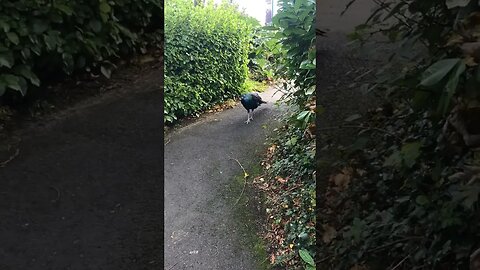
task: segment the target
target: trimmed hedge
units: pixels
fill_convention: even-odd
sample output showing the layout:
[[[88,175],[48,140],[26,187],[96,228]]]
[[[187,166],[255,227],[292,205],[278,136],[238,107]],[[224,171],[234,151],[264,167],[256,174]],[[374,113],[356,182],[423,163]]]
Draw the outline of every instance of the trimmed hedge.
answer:
[[[229,98],[237,97],[241,92],[248,74],[248,60],[249,44],[251,37],[251,27],[246,18],[232,6],[228,4],[216,6],[212,4],[194,6],[193,1],[183,0],[170,0],[166,2],[165,13],[165,92],[164,123],[173,123],[177,118],[190,115],[207,108],[215,103],[221,102]]]
[[[31,86],[39,86],[41,81],[46,80],[50,77],[62,75],[67,76],[77,72],[100,72],[109,77],[114,64],[109,61],[138,51],[145,51],[148,45],[160,45],[160,34],[163,22],[161,17],[163,8],[160,0],[117,0],[113,1],[101,0],[96,1],[80,0],[73,1],[65,0],[46,1],[42,0],[18,0],[16,1],[0,1],[0,97],[9,89],[19,91],[23,96]]]

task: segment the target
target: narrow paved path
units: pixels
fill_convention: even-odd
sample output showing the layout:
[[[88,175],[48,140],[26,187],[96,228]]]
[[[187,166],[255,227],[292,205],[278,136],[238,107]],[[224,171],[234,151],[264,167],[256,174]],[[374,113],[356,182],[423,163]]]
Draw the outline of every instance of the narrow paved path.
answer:
[[[260,94],[268,103],[264,104],[255,111],[253,123],[246,125],[246,111],[240,104],[235,108],[218,113],[209,115],[201,120],[178,130],[168,136],[165,151],[165,269],[184,269],[207,270],[211,269],[248,270],[259,269],[261,260],[248,240],[259,229],[250,223],[242,221],[244,213],[233,207],[237,198],[241,193],[243,171],[237,162],[229,158],[237,159],[247,171],[260,161],[260,156],[265,148],[265,138],[270,129],[277,124],[280,111],[273,103],[279,96],[272,88]]]
[[[373,69],[380,67],[384,64],[388,54],[384,53],[387,48],[378,45],[372,46],[368,45],[363,48],[357,48],[351,45],[347,35],[353,32],[356,26],[365,22],[375,5],[373,0],[357,0],[342,17],[341,13],[351,0],[321,0],[317,6],[317,24],[319,28],[327,30],[325,36],[317,36],[317,88],[320,94],[319,103],[326,109],[317,119],[318,127],[335,127],[345,124],[345,119],[352,115],[357,114],[364,116],[368,110],[376,107],[380,101],[373,93],[364,93],[361,88],[362,84],[372,82],[374,72],[368,75],[363,76]],[[354,129],[324,129],[317,134],[319,137],[317,149],[322,149],[331,142],[340,143],[347,145],[354,142],[357,136],[358,130]],[[335,150],[321,150],[319,154],[319,179],[328,179],[330,173],[336,158]],[[318,181],[317,188],[318,199],[317,203],[320,205],[325,196],[319,195],[324,193],[328,181]]]
[[[162,140],[160,70],[148,70],[134,78],[130,78],[120,89],[113,90],[100,98],[93,98],[75,106],[70,110],[54,116],[58,119],[40,122],[18,134],[22,141],[14,147],[19,150],[19,155],[4,167],[0,167],[0,270],[28,270],[113,270],[162,269],[162,176]]]

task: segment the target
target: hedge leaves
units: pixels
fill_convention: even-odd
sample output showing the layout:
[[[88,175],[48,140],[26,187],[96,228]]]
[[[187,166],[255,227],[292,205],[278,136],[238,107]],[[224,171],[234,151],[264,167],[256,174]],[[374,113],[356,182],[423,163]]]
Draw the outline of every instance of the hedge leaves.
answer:
[[[251,30],[246,18],[232,6],[226,3],[218,6],[211,4],[194,6],[193,1],[181,0],[167,0],[165,8],[165,93],[164,122],[171,123],[179,117],[190,115],[207,108],[211,105],[239,95],[248,73],[248,55]]]

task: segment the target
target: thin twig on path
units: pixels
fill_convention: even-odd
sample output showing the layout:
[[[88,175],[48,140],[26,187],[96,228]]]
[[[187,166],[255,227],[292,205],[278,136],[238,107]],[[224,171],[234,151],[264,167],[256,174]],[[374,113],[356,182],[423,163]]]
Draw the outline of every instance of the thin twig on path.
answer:
[[[398,137],[394,134],[386,130],[374,127],[363,126],[359,125],[340,125],[338,126],[326,127],[318,129],[318,131],[324,131],[337,129],[348,128],[364,129],[368,130],[372,130],[377,131],[398,139]]]
[[[11,156],[6,160],[2,162],[0,162],[0,167],[4,167],[5,166],[15,158],[19,155],[20,150],[17,148],[14,154]]]
[[[403,259],[390,270],[394,270],[401,266],[404,261],[410,257],[410,254]]]
[[[411,240],[418,239],[422,239],[425,237],[416,236],[412,236],[414,237],[409,237],[397,240],[386,244],[366,251],[369,253],[372,252],[378,252],[376,251],[382,250],[389,247],[394,245],[400,243]]]
[[[237,162],[243,171],[244,173],[244,184],[241,192],[236,202],[233,206],[234,208],[237,205],[244,193],[246,187],[248,174],[245,170],[241,163],[236,159],[229,156],[229,158]]]
[[[57,195],[56,199],[52,200],[52,202],[58,202],[60,198],[60,192],[57,188],[53,186],[48,186],[52,189],[55,190]]]
[[[168,270],[174,269],[172,268],[174,267],[180,262],[177,262],[170,267],[169,266]]]

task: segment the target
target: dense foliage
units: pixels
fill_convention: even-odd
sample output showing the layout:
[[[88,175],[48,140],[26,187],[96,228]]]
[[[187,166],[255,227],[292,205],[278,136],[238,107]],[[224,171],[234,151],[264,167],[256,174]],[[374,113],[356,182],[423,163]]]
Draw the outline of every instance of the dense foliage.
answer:
[[[248,74],[248,56],[252,27],[250,19],[245,17],[233,6],[226,3],[216,6],[212,3],[194,6],[193,1],[183,0],[171,0],[166,2],[165,13],[165,91],[164,115],[166,123],[171,123],[179,117],[193,114],[214,104],[238,96],[243,88]]]
[[[254,31],[250,46],[249,57],[249,61],[248,65],[251,79],[258,81],[272,81],[274,78],[274,71],[275,71],[277,55],[281,52],[281,45],[273,38],[275,33],[274,31],[269,30],[262,27],[257,27]]]
[[[160,0],[148,0],[142,1],[126,0],[106,1],[108,0],[92,1],[80,0],[76,1],[58,0],[53,1],[35,0],[19,0],[17,1],[0,1],[0,97],[8,90],[13,92],[18,91],[24,96],[28,90],[40,85],[41,81],[64,74],[66,76],[76,72],[83,72],[102,73],[108,77],[115,66],[113,62],[118,58],[138,51],[144,53],[149,46],[160,46],[160,32],[163,22],[161,18],[163,12]]]
[[[479,156],[480,112],[479,98],[480,14],[478,1],[461,0],[409,0],[405,1],[377,0],[378,7],[366,23],[358,27],[354,37],[368,43],[373,32],[382,33],[398,46],[388,65],[376,72],[377,81],[369,85],[371,90],[383,96],[386,105],[369,113],[356,142],[349,146],[337,146],[342,159],[338,162],[339,173],[331,177],[331,185],[326,194],[327,204],[323,207],[323,243],[320,247],[320,260],[327,269],[383,269],[394,267],[398,269],[469,269],[470,255],[478,248],[480,243],[478,206],[480,162]]]
[[[268,239],[271,243],[271,262],[275,265],[283,268],[292,269],[305,265],[308,269],[314,269],[313,261],[315,242],[315,169],[314,165],[315,155],[315,72],[315,1],[308,0],[286,1],[280,1],[280,9],[273,19],[273,26],[265,28],[265,31],[273,31],[273,40],[269,44],[277,44],[281,45],[281,50],[274,50],[275,76],[283,85],[279,90],[285,92],[284,99],[291,108],[283,121],[285,125],[277,131],[278,138],[270,148],[265,163],[267,170],[267,179],[258,186],[268,193],[267,210],[271,222],[267,233]]]

